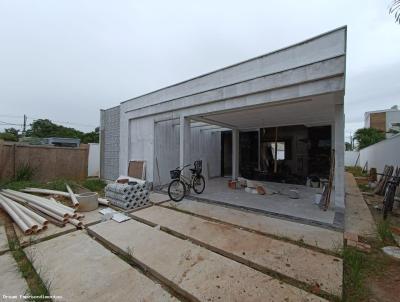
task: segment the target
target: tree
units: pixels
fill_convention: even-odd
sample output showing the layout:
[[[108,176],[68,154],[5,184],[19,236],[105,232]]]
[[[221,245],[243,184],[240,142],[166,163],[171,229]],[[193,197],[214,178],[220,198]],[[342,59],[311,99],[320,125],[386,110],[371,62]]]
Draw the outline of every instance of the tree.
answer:
[[[362,128],[360,129],[359,129],[355,132],[354,139],[358,141],[358,150],[359,150],[374,144],[385,139],[385,133],[382,131],[378,130],[374,128]]]
[[[353,150],[352,145],[351,143],[347,142],[345,142],[345,150],[348,151],[352,151]]]
[[[48,137],[80,138],[81,143],[99,143],[99,134],[97,130],[87,133],[85,133],[76,129],[55,124],[47,119],[40,119],[34,121],[30,126],[26,133],[26,136],[43,138]]]
[[[18,141],[19,135],[19,130],[18,130],[14,128],[6,128],[3,133],[0,133],[0,139],[2,139],[6,141]]]
[[[394,14],[395,19],[395,23],[396,22],[400,24],[400,0],[394,0],[391,5],[389,9],[389,14]]]

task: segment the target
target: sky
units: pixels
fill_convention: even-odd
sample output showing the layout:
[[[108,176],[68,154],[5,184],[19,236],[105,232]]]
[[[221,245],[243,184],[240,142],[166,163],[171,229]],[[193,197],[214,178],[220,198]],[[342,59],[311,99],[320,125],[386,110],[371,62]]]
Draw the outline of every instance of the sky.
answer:
[[[221,0],[217,1],[139,1],[117,0],[113,1],[91,0],[0,0],[0,131],[6,127],[21,128],[24,113],[28,118],[28,124],[39,118],[47,118],[55,122],[85,131],[92,131],[99,123],[100,110],[114,106],[128,99],[174,83],[290,45],[344,25],[348,26],[345,109],[346,119],[346,137],[363,126],[364,112],[389,108],[400,103],[400,26],[388,12],[391,0],[252,1]]]

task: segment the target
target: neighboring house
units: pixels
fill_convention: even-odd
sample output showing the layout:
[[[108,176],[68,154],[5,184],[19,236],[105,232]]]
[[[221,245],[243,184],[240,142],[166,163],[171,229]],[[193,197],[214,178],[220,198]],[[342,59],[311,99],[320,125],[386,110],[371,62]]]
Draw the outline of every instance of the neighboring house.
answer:
[[[400,132],[400,111],[396,105],[389,109],[374,111],[366,112],[365,117],[364,128],[374,128],[382,131],[386,133],[386,137],[390,137]]]
[[[203,159],[203,174],[207,177],[231,176],[234,180],[241,175],[270,178],[280,174],[282,182],[287,179],[305,179],[308,175],[328,176],[331,164],[331,153],[334,149],[335,164],[334,190],[332,203],[338,209],[344,209],[344,105],[346,58],[346,27],[342,27],[297,44],[172,85],[123,102],[118,106],[101,111],[100,148],[101,160],[100,177],[113,180],[120,174],[127,174],[129,160],[146,160],[146,179],[162,186],[170,181],[169,171],[199,159]]]

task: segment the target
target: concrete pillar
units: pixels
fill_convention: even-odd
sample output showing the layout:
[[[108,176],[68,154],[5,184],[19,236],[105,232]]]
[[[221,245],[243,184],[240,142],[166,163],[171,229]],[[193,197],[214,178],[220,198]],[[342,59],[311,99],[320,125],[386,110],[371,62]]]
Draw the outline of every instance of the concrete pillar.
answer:
[[[185,165],[190,163],[190,146],[191,142],[190,131],[190,119],[183,116],[181,116],[180,119],[180,159],[179,163],[181,168]]]
[[[344,175],[344,153],[345,149],[344,140],[344,104],[335,104],[335,112],[334,135],[335,163],[335,177],[334,182],[335,186],[334,191],[335,209],[341,211],[339,210],[344,210],[345,206],[344,200],[345,200]]]
[[[239,130],[237,129],[232,129],[232,179],[235,180],[239,175]]]

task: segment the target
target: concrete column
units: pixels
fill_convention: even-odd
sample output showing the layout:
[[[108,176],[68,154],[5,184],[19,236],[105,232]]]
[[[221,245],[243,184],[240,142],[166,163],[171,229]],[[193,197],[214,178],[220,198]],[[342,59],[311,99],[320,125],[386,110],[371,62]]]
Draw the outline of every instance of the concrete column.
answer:
[[[185,165],[190,163],[190,146],[191,142],[190,131],[190,119],[183,116],[181,116],[180,119],[180,161],[179,163],[181,168]]]
[[[232,179],[235,180],[239,175],[239,130],[237,129],[232,129]]]
[[[335,186],[334,190],[335,210],[344,210],[345,206],[344,200],[345,200],[344,174],[344,153],[345,149],[344,140],[344,104],[335,104],[335,112],[334,135],[335,163],[335,177],[334,182]]]

